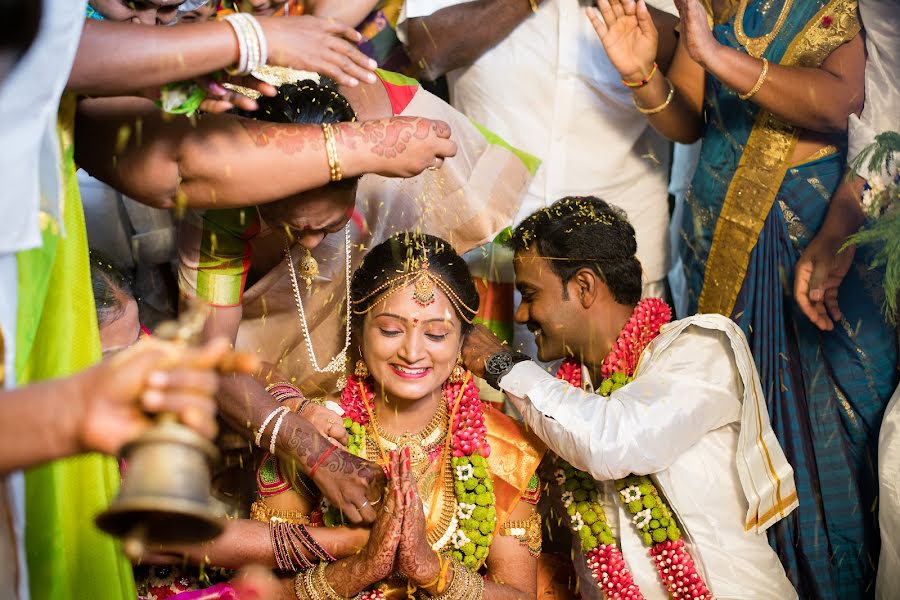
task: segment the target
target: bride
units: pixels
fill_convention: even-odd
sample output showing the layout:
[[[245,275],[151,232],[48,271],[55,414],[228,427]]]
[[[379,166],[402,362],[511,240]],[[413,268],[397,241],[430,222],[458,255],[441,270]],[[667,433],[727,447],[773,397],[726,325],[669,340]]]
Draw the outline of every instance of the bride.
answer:
[[[535,597],[537,556],[540,551],[540,519],[534,509],[541,488],[534,474],[544,448],[505,416],[481,403],[472,377],[459,363],[462,341],[475,316],[480,301],[466,264],[444,240],[424,234],[400,233],[371,249],[352,278],[351,299],[354,338],[358,361],[342,392],[341,404],[351,452],[381,465],[390,479],[383,496],[372,503],[379,513],[361,552],[337,560],[316,542],[317,525],[340,525],[340,514],[322,504],[312,485],[282,467],[276,457],[267,454],[258,472],[259,499],[252,510],[255,518],[268,522],[276,561],[281,571],[299,571],[292,585],[300,600],[324,598],[403,598],[416,587],[424,598],[462,599]],[[352,529],[340,527],[333,533],[349,537],[345,544],[330,536],[336,545],[351,545],[360,539]]]

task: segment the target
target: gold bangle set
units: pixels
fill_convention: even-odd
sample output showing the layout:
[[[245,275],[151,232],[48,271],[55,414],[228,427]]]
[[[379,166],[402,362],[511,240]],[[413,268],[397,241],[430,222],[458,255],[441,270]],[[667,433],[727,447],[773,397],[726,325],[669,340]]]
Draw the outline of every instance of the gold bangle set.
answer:
[[[323,562],[315,567],[297,575],[294,580],[294,592],[298,600],[354,600],[360,598],[361,594],[351,597],[345,597],[335,591],[328,581],[325,572],[328,563]]]
[[[739,99],[743,101],[747,100],[754,96],[762,87],[766,79],[769,67],[769,62],[766,58],[762,58],[763,64],[760,74],[755,84],[751,90],[744,94],[739,94]]]
[[[322,122],[321,126],[324,138],[330,174],[330,181],[335,182],[340,181],[343,177],[341,165],[338,157],[334,133],[331,124]]]
[[[485,585],[484,579],[476,572],[472,571],[455,559],[451,559],[453,562],[453,577],[448,587],[444,592],[437,596],[433,596],[424,591],[421,597],[430,600],[483,600]]]

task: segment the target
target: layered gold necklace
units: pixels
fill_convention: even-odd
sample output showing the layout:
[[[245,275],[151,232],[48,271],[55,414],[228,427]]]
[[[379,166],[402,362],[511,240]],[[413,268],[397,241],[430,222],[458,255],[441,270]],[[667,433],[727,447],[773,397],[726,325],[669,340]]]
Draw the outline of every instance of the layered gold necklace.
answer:
[[[741,0],[739,6],[735,19],[734,31],[736,39],[746,50],[749,55],[759,59],[774,39],[775,39],[786,21],[794,0],[785,0],[775,24],[772,29],[768,34],[758,37],[751,38],[746,35],[743,26],[744,19],[749,0]]]
[[[408,448],[410,452],[412,471],[417,483],[428,470],[431,464],[430,457],[444,442],[449,428],[449,414],[446,402],[442,393],[438,407],[429,423],[417,433],[407,431],[399,435],[390,434],[383,429],[377,419],[371,421],[370,428],[374,430],[374,435],[367,436],[367,448],[374,456],[378,455],[379,440],[382,448],[387,451],[401,450]]]

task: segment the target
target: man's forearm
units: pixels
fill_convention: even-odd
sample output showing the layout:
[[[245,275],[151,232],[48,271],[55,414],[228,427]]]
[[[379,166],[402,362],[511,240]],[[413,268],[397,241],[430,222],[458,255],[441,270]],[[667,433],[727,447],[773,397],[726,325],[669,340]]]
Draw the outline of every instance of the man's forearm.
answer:
[[[84,396],[78,374],[67,378],[34,384],[10,391],[0,392],[0,475],[78,453],[83,451],[77,434],[79,423],[83,416]]]
[[[506,37],[521,23],[533,14],[529,0],[476,0],[442,9],[428,16],[410,19],[407,24],[407,52],[424,79],[433,80],[452,70],[470,65]]]

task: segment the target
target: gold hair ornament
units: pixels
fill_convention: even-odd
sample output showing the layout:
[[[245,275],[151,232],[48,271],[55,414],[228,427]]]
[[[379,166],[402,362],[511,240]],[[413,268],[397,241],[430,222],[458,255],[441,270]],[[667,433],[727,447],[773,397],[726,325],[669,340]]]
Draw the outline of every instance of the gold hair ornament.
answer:
[[[352,305],[359,306],[373,297],[383,293],[381,300],[385,300],[398,291],[405,288],[410,283],[414,284],[413,298],[417,304],[425,307],[435,302],[435,286],[439,288],[446,294],[463,321],[472,325],[477,311],[466,304],[451,287],[438,276],[430,271],[427,251],[419,263],[419,267],[391,278],[377,287],[364,297],[352,300]],[[364,315],[371,311],[378,302],[373,302],[369,307],[363,310],[353,309],[353,314]]]

